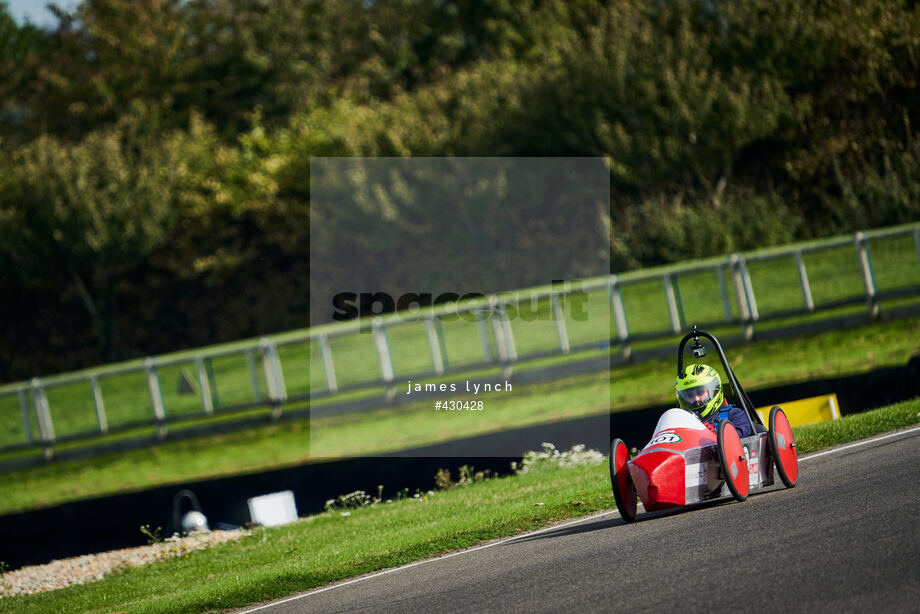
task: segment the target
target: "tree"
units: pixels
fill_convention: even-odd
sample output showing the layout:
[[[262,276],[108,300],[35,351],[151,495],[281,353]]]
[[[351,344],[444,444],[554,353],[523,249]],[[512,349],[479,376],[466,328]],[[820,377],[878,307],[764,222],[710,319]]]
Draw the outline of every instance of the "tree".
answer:
[[[5,2],[0,1],[0,77],[0,135],[0,140],[5,134],[7,142],[11,137],[19,142],[18,133],[27,113],[24,94],[28,85],[36,80],[49,45],[47,38],[41,30],[30,24],[19,26],[9,13]],[[1,140],[0,144],[6,144]]]
[[[176,199],[185,172],[181,158],[183,135],[172,135],[155,143],[141,136],[138,124],[125,120],[115,126],[92,132],[73,146],[46,136],[14,151],[2,164],[6,171],[0,184],[0,250],[24,286],[73,288],[90,316],[101,358],[112,359],[116,345],[117,287],[121,277],[146,260],[147,256],[167,241],[177,218]]]

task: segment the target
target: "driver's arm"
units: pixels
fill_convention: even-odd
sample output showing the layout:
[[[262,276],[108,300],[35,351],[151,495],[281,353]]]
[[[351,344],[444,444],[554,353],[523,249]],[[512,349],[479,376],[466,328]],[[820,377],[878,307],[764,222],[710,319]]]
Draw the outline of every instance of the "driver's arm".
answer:
[[[741,407],[735,406],[729,411],[729,419],[736,428],[740,437],[746,437],[752,435],[753,431],[751,423],[745,411]]]

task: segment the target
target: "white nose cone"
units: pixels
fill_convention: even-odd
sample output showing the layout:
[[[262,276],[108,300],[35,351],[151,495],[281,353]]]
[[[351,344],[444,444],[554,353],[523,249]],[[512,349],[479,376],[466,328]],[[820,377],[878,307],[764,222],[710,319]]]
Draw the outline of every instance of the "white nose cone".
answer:
[[[202,513],[198,511],[188,511],[182,518],[181,524],[183,532],[190,533],[209,530],[206,516]]]

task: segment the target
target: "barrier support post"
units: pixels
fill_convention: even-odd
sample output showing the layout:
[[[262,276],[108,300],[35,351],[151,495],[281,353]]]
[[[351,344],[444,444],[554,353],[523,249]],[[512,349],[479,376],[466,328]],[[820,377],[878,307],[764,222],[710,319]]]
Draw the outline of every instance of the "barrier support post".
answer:
[[[50,461],[54,455],[54,447],[55,435],[53,423],[50,413],[50,407],[41,382],[38,378],[31,379],[31,391],[43,447],[43,453],[45,460]]]
[[[877,296],[877,290],[866,238],[865,234],[861,230],[854,235],[854,242],[864,287],[869,315],[872,320],[878,319],[879,315],[879,304]]]
[[[89,380],[93,397],[98,426],[100,433],[108,433],[108,427],[104,404],[101,389],[99,385],[97,376],[94,374],[89,377]]]
[[[328,335],[324,334],[319,336],[319,342],[327,388],[329,392],[336,392],[338,388],[331,348],[329,344]]]
[[[570,345],[567,333],[564,314],[558,294],[554,293],[551,297],[552,306],[554,319],[556,320],[557,335],[559,340],[560,348],[561,352],[565,354],[570,353]]]
[[[144,368],[146,376],[151,404],[157,426],[157,435],[160,440],[165,439],[167,435],[167,430],[165,408],[163,401],[161,386],[154,358],[149,357],[144,360]]]
[[[730,265],[733,284],[739,315],[739,320],[742,325],[742,333],[743,337],[746,341],[750,341],[753,336],[753,327],[752,316],[749,306],[742,267],[741,258],[736,252],[730,259]]]
[[[806,269],[801,250],[797,250],[795,253],[795,260],[803,295],[804,305],[809,312],[813,312],[815,308]]]
[[[614,317],[617,327],[618,340],[621,345],[621,354],[624,360],[630,360],[632,352],[632,348],[629,342],[629,331],[623,298],[621,293],[619,281],[617,275],[611,275],[608,281],[608,288]]]
[[[391,353],[387,335],[382,324],[382,320],[378,317],[373,319],[372,328],[383,380],[391,385],[395,376]],[[394,386],[390,385],[387,387],[386,396],[389,402],[395,399],[396,390]]]
[[[34,440],[33,438],[30,414],[26,397],[26,392],[24,388],[21,388],[17,391],[26,439],[28,444],[32,444]]]

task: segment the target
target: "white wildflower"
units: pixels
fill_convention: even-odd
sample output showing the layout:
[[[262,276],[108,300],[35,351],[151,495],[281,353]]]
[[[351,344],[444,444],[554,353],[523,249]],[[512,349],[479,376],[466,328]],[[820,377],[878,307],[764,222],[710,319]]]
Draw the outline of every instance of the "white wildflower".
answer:
[[[512,469],[518,476],[543,467],[571,467],[599,463],[605,461],[605,456],[597,450],[589,449],[583,444],[573,445],[568,451],[560,452],[552,443],[542,443],[543,452],[529,451],[524,454],[520,463],[514,462],[510,465]]]

